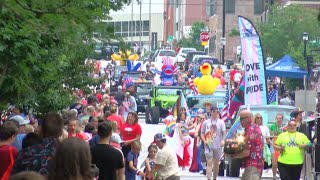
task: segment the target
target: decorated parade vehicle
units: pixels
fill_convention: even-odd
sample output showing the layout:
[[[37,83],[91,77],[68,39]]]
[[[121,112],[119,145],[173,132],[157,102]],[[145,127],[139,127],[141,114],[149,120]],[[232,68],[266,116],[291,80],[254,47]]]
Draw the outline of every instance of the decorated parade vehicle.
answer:
[[[222,110],[223,106],[224,106],[227,89],[218,89],[212,94],[214,95],[201,95],[189,94],[186,96],[186,100],[187,106],[189,110],[191,117],[193,118],[197,116],[197,112],[200,108],[201,109],[205,110],[203,105],[206,103],[209,103],[217,107],[218,107],[219,110]]]
[[[168,116],[169,112],[168,110],[173,107],[179,97],[179,94],[184,92],[186,88],[183,86],[153,86],[153,87],[150,94],[151,98],[150,104],[151,105],[146,107],[146,123],[150,123],[157,124],[159,123],[160,118],[164,118]]]
[[[276,114],[283,114],[283,124],[286,124],[290,118],[290,113],[297,108],[292,106],[276,105],[251,105],[250,107],[247,105],[242,105],[238,110],[235,115],[232,119],[232,126],[227,132],[226,138],[227,140],[225,144],[224,151],[225,153],[230,154],[241,152],[244,148],[245,144],[244,143],[244,139],[243,134],[245,129],[241,127],[240,120],[240,112],[249,108],[253,115],[258,113],[262,116],[263,124],[268,126],[270,130],[271,125],[276,123]],[[226,158],[227,170],[227,176],[235,177],[239,177],[240,168],[241,164],[241,159],[234,159]]]
[[[151,100],[150,93],[152,90],[152,82],[135,82],[135,97],[137,104],[137,113],[141,112],[143,113],[145,112],[147,107],[149,107],[150,109],[151,104]]]

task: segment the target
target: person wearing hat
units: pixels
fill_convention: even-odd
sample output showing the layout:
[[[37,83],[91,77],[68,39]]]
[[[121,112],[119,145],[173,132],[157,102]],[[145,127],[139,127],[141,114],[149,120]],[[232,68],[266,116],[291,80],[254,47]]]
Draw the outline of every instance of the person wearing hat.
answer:
[[[30,122],[29,120],[25,119],[21,116],[20,115],[17,115],[13,116],[8,120],[13,121],[14,121],[18,127],[19,129],[18,133],[15,140],[12,144],[12,145],[16,147],[19,152],[22,148],[22,142],[24,138],[26,135],[25,129],[27,124],[31,123]]]
[[[154,137],[154,142],[161,151],[159,151],[156,157],[154,169],[153,167],[147,177],[147,178],[151,179],[156,177],[157,179],[166,180],[180,180],[178,165],[177,156],[176,158],[176,153],[172,150],[170,148],[167,144],[165,135],[161,133],[157,133]]]

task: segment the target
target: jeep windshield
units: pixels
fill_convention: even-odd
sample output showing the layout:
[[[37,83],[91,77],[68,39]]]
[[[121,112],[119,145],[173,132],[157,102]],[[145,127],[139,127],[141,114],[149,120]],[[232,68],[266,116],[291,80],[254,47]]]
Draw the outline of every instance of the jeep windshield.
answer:
[[[137,91],[136,89],[137,94],[142,95],[149,95],[150,92],[152,88],[152,83],[142,83],[144,84],[140,83],[142,84],[137,83],[136,85],[137,89]]]
[[[160,87],[157,91],[157,95],[177,95],[177,91],[180,91],[178,90],[183,91],[180,89],[160,89]]]
[[[207,96],[196,96],[192,97],[187,97],[187,105],[189,109],[196,108],[196,109],[203,108],[203,104],[207,102],[209,102],[215,106],[219,108],[222,108],[224,103],[224,97]]]

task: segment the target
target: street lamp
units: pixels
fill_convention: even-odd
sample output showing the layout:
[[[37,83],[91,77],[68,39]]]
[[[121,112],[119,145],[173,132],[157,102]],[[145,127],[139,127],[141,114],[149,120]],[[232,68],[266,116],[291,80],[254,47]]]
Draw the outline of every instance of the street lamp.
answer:
[[[309,69],[312,68],[308,66],[310,66],[308,62],[307,56],[307,52],[306,48],[307,42],[309,38],[309,34],[306,32],[305,31],[302,35],[302,39],[304,42],[304,58],[307,64],[307,68],[308,76],[306,79],[306,89],[308,89],[309,85],[309,72],[310,74]]]

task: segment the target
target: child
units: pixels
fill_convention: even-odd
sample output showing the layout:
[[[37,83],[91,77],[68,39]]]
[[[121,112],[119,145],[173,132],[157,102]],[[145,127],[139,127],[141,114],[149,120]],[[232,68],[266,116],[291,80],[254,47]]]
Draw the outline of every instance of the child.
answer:
[[[34,133],[30,133],[26,135],[22,142],[22,149],[24,149],[37,144],[40,144],[42,141],[41,137],[38,134]]]
[[[72,119],[73,120],[69,120],[68,123],[68,138],[72,137],[81,138],[79,139],[84,139],[84,138],[81,134],[77,132],[78,127],[79,129],[79,124],[78,120]]]
[[[11,145],[14,141],[16,138],[17,133],[18,135],[18,129],[17,125],[13,122],[9,121],[4,123],[4,124],[0,126],[0,163],[1,161],[0,170],[0,179],[9,179],[13,165],[14,165],[15,158],[17,157],[18,153],[17,149],[13,146]]]
[[[120,149],[121,149],[121,148],[120,144],[122,140],[121,139],[120,135],[117,133],[118,129],[118,127],[117,122],[113,121],[111,121],[112,129],[112,136],[110,140],[111,140],[110,144],[114,147]]]
[[[139,154],[141,150],[141,142],[138,140],[137,140],[132,143],[131,150],[128,154],[126,159],[125,168],[125,179],[128,180],[134,180],[136,179],[136,175],[144,176],[144,173],[141,171],[137,169],[138,160]]]
[[[154,167],[155,163],[155,158],[158,151],[158,149],[156,145],[155,144],[151,144],[148,148],[148,153],[149,153],[145,161],[145,171],[146,177],[150,171],[151,173],[151,169]],[[148,180],[148,178],[145,179]]]

